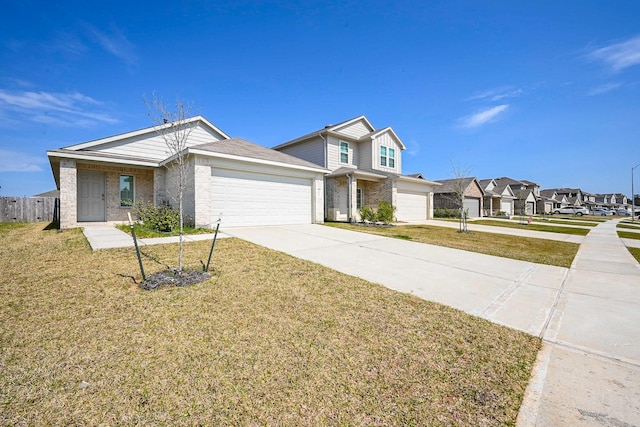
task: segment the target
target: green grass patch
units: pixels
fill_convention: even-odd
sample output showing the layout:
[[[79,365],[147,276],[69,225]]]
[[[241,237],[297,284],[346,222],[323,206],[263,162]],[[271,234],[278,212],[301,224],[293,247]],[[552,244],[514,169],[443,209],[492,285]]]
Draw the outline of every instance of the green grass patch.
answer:
[[[397,234],[392,236],[395,238],[406,240],[412,240],[412,236]]]
[[[585,236],[589,233],[590,229],[568,227],[554,226],[535,224],[537,223],[525,224],[496,220],[475,220],[469,223],[471,224],[475,224],[495,226],[527,230],[549,232],[576,235]]]
[[[151,238],[164,237],[179,236],[179,230],[174,230],[170,232],[162,232],[146,228],[143,225],[135,223],[134,226],[135,233],[137,238]],[[213,233],[216,231],[209,229],[201,228],[197,228],[185,226],[183,227],[184,235],[197,234],[202,234]],[[121,230],[131,235],[131,227],[126,224],[119,224],[115,226]]]
[[[474,231],[467,233],[461,233],[456,229],[451,228],[425,225],[400,225],[389,228],[364,227],[345,223],[328,223],[324,225],[392,237],[399,235],[408,236],[414,241],[491,255],[543,264],[569,268],[579,248],[579,244],[541,239]]]
[[[631,247],[627,247],[627,248],[634,258],[639,262],[640,262],[640,248]]]
[[[640,239],[640,233],[636,232],[618,231],[617,232],[618,236],[621,238],[636,239]]]
[[[597,226],[600,222],[586,221],[577,221],[565,219],[560,219],[550,218],[546,219],[534,217],[533,222],[536,223],[549,224],[568,225],[587,226],[592,227]]]
[[[541,343],[540,339],[408,294],[403,294],[315,264],[233,238],[219,240],[214,256],[212,278],[196,286],[141,292],[130,276],[140,277],[134,248],[92,251],[80,230],[44,231],[42,223],[3,228],[0,244],[0,396],[0,425],[506,425],[514,424]],[[177,262],[178,244],[144,246],[143,259],[149,275]],[[198,268],[209,252],[209,242],[185,243],[185,268]]]
[[[625,222],[621,222],[617,224],[617,228],[622,228],[631,229],[640,230],[640,223],[636,222],[636,223]]]

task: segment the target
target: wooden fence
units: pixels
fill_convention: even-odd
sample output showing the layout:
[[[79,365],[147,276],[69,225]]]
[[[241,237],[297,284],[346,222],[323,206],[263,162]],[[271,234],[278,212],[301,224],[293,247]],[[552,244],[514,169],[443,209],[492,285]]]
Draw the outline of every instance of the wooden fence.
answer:
[[[55,222],[59,221],[59,199],[55,197],[0,197],[0,222]]]

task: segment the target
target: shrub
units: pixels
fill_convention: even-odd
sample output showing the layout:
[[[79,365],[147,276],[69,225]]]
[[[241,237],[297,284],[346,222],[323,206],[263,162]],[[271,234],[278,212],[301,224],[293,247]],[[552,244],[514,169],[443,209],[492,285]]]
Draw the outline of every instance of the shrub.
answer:
[[[160,206],[156,206],[151,203],[138,202],[134,205],[133,210],[134,216],[143,223],[144,227],[161,232],[169,232],[178,227],[179,225],[179,212],[174,209],[164,200]]]
[[[376,220],[376,213],[372,207],[368,206],[362,206],[359,212],[361,220],[365,222],[375,222]]]
[[[377,219],[385,224],[388,224],[394,221],[396,208],[389,203],[385,201],[381,201],[378,206],[377,215]]]

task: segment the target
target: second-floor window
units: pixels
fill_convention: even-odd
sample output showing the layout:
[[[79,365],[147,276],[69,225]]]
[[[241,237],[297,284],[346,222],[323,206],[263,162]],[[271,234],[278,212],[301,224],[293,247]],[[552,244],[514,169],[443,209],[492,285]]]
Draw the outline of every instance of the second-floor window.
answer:
[[[340,141],[340,162],[345,164],[348,163],[348,152],[349,150],[348,143],[343,141]]]
[[[381,145],[380,150],[380,165],[386,167],[395,168],[395,149],[386,147]]]

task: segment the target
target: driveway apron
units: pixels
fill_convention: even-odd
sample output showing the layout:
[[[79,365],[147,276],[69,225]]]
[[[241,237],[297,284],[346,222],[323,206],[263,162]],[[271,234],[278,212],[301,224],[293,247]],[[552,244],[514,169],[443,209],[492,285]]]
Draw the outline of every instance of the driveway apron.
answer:
[[[518,426],[604,425],[640,426],[640,268],[616,234],[616,221],[608,221],[594,228],[584,240],[570,269],[537,264],[317,225],[302,225],[224,229],[226,234],[290,254],[387,287],[451,306],[500,324],[543,337],[544,341],[518,419]]]

